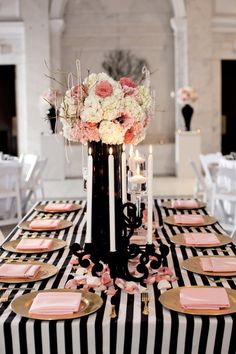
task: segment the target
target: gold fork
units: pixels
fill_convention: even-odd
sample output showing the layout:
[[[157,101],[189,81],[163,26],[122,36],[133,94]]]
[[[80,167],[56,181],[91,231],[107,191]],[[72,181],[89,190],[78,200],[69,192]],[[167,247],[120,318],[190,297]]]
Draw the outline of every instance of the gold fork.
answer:
[[[110,317],[112,318],[116,318],[117,316],[116,312],[115,305],[111,305],[111,310]]]
[[[148,315],[149,313],[148,302],[149,304],[149,296],[147,292],[143,292],[141,295],[142,302],[144,302],[144,307],[142,312],[144,315]]]

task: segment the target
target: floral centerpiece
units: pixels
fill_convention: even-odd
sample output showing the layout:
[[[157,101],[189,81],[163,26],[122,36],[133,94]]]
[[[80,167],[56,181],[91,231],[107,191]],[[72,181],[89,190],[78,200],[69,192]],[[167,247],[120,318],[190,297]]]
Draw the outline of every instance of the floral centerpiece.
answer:
[[[195,90],[195,89],[189,86],[185,86],[185,87],[180,88],[177,93],[177,102],[181,104],[182,105],[182,109],[181,110],[184,118],[185,124],[185,129],[186,131],[190,131],[190,126],[191,120],[194,110],[192,106],[190,105],[193,104],[198,98],[197,94]]]
[[[65,95],[62,102],[60,112],[60,117],[63,127],[63,134],[69,141],[85,143],[88,142],[101,142],[107,144],[137,144],[145,138],[146,129],[150,120],[151,106],[151,96],[148,88],[143,85],[138,85],[133,81],[126,77],[122,78],[118,81],[114,80],[105,73],[91,74],[81,83],[66,91]]]
[[[122,144],[137,144],[145,138],[146,130],[151,118],[151,96],[149,88],[145,85],[136,83],[128,77],[124,77],[117,81],[112,78],[105,73],[91,73],[82,81],[79,77],[77,84],[73,86],[65,92],[59,112],[60,121],[62,124],[62,131],[65,138],[73,142],[87,143],[92,155],[93,163],[92,208],[92,242],[97,251],[100,255],[104,262],[106,262],[110,247],[109,234],[109,216],[108,159],[110,147],[112,150],[112,155],[114,159],[114,173],[115,213],[115,231],[116,245],[117,249],[121,248],[123,229],[123,209],[121,197],[121,183],[122,169],[121,164]]]

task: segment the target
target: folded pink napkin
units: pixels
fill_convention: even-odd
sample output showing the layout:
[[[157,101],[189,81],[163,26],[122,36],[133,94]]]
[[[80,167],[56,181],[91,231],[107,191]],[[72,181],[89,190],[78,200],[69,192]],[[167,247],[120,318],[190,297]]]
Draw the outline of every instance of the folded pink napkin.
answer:
[[[146,234],[144,235],[133,235],[130,239],[130,244],[135,244],[133,243],[141,245],[146,244],[147,240],[146,238]]]
[[[177,225],[178,224],[196,225],[204,223],[204,220],[202,215],[174,215],[174,221]]]
[[[183,308],[188,309],[215,309],[226,308],[230,307],[230,302],[226,290],[223,288],[181,288],[180,293],[180,303]]]
[[[174,208],[178,209],[189,208],[194,208],[198,207],[198,205],[197,201],[193,200],[172,200],[171,203],[171,207]]]
[[[58,228],[60,224],[60,220],[56,220],[40,219],[36,219],[32,221],[31,221],[30,225],[29,223],[30,228],[35,229],[43,229],[47,230],[50,229],[54,229]]]
[[[4,265],[0,266],[0,278],[33,278],[36,276],[40,269],[40,265],[36,265],[18,264],[2,264]]]
[[[74,204],[68,203],[53,203],[45,205],[44,210],[44,211],[53,212],[61,212],[70,211],[72,209],[73,205]]]
[[[38,293],[34,299],[32,304],[29,310],[29,314],[34,315],[57,315],[72,314],[79,311],[81,300],[81,293],[77,292],[45,292],[43,293]]]
[[[191,233],[187,234],[184,234],[184,239],[186,244],[189,245],[204,245],[213,244],[211,245],[219,244],[220,242],[216,235],[213,233]]]
[[[229,257],[224,258],[224,257],[209,257],[203,258],[203,256],[200,260],[201,268],[202,266],[203,271],[218,272],[231,272],[236,271],[236,257],[229,258]]]
[[[21,239],[19,243],[17,244],[16,249],[17,250],[49,250],[51,247],[52,249],[53,241],[54,240],[49,239]]]

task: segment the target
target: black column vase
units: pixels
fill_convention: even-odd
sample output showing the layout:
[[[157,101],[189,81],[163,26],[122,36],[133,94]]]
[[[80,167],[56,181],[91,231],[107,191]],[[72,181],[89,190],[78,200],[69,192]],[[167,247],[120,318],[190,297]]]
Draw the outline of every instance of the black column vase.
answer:
[[[56,121],[56,112],[55,107],[52,106],[48,109],[47,114],[50,125],[51,130],[53,134],[55,133]]]
[[[186,104],[182,109],[182,114],[184,119],[185,125],[185,129],[186,131],[190,131],[191,129],[190,130],[191,121],[194,110],[189,104]]]
[[[122,206],[121,183],[121,163],[122,145],[108,145],[101,142],[90,142],[87,149],[91,148],[91,152],[93,159],[93,181],[92,204],[92,241],[95,252],[104,263],[108,262],[108,256],[110,248],[109,216],[109,190],[108,167],[109,148],[112,148],[114,159],[114,180],[115,202],[115,214],[116,248],[118,251],[121,247],[122,229],[123,224],[122,219]]]

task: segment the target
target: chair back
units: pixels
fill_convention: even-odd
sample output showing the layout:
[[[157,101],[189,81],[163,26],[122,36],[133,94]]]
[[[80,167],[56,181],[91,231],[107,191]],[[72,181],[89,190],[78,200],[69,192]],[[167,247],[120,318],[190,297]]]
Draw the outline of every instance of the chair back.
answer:
[[[33,154],[21,154],[19,160],[22,166],[22,182],[26,184],[30,184],[33,175],[36,167],[36,164],[39,158],[37,155]]]
[[[5,225],[15,223],[21,219],[22,215],[21,206],[22,208],[21,201],[20,190],[21,168],[21,164],[1,164],[0,169],[0,197],[1,201],[0,208],[0,212],[1,216],[0,225]]]
[[[214,183],[214,179],[217,168],[218,167],[220,158],[222,158],[222,153],[220,152],[216,152],[218,153],[206,154],[200,154],[199,157],[203,171],[205,175],[206,182],[211,184]]]

